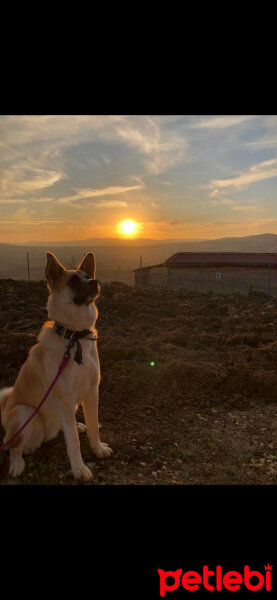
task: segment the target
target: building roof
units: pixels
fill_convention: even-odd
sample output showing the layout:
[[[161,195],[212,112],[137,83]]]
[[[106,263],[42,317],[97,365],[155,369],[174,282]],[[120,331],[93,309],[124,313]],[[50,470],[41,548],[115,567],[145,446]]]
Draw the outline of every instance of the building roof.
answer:
[[[139,271],[149,269],[156,267],[164,266],[167,263],[163,262],[165,263],[162,263],[154,265],[147,266],[135,269],[132,270],[134,271]]]
[[[169,266],[172,265],[181,265],[179,266],[190,265],[203,264],[212,266],[215,265],[262,266],[268,266],[269,262],[273,266],[277,266],[277,253],[228,252],[180,252],[173,255],[164,262]]]
[[[243,266],[268,267],[269,263],[273,267],[277,268],[277,253],[228,252],[179,252],[174,254],[162,263],[145,267],[135,269],[134,271],[140,271],[140,270],[163,266],[175,267],[203,265],[208,266]]]

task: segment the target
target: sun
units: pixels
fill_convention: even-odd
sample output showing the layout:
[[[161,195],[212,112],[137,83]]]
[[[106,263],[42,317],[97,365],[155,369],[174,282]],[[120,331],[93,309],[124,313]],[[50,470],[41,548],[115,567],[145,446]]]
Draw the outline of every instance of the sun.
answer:
[[[128,235],[132,234],[136,232],[138,228],[138,223],[134,222],[136,221],[129,220],[125,220],[125,221],[119,223],[118,226],[120,232]]]

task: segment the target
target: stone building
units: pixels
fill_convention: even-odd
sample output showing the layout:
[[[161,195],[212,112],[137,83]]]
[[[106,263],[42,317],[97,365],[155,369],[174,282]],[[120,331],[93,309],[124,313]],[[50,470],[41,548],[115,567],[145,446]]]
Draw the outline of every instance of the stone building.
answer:
[[[185,289],[183,290],[226,292],[239,291],[244,294],[253,291],[260,291],[277,296],[277,253],[211,252],[180,252],[173,255],[163,263],[156,265],[135,269],[135,283],[137,287],[152,288]]]

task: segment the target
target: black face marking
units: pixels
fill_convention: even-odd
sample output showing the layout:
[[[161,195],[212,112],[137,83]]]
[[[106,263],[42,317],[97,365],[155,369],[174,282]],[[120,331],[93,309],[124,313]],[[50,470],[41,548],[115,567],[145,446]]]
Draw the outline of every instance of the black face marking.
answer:
[[[67,285],[72,289],[74,293],[73,302],[77,305],[88,304],[96,299],[100,291],[99,281],[89,278],[89,276],[79,273],[75,273],[69,280]]]

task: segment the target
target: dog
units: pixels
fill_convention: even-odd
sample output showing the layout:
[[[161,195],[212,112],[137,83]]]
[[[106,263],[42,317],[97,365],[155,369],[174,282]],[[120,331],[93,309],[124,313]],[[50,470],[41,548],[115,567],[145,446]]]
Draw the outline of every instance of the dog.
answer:
[[[13,435],[30,416],[38,405],[55,376],[70,342],[72,348],[75,343],[77,347],[74,358],[71,354],[66,366],[43,405],[26,427],[8,446],[10,453],[9,473],[13,478],[21,475],[25,467],[24,455],[34,452],[41,444],[55,438],[63,429],[72,472],[75,479],[89,482],[92,478],[92,471],[84,464],[80,450],[79,432],[87,432],[91,449],[98,458],[108,458],[113,451],[108,445],[100,441],[98,415],[100,372],[100,365],[97,347],[95,323],[99,314],[95,302],[100,292],[100,284],[95,278],[95,258],[92,252],[87,253],[76,270],[67,270],[52,253],[47,251],[47,261],[45,269],[45,276],[50,294],[47,305],[49,321],[44,324],[38,336],[37,343],[32,347],[26,360],[20,370],[14,387],[1,389],[0,393],[1,419],[5,433],[4,442],[9,440]],[[86,425],[76,422],[75,413],[81,403]]]

